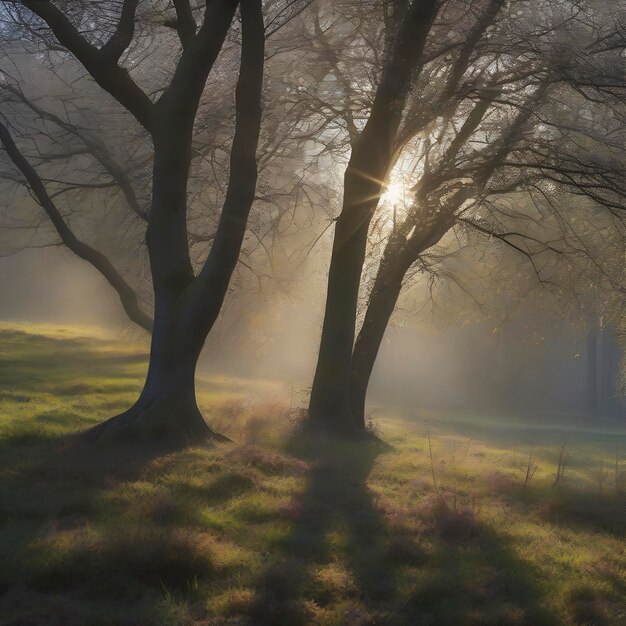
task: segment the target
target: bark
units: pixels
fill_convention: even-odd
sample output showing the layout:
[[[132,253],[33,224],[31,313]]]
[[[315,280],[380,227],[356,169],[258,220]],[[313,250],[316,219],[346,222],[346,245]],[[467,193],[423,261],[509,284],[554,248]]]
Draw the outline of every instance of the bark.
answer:
[[[153,329],[149,368],[144,388],[137,401],[131,408],[86,432],[85,439],[90,442],[105,442],[163,440],[174,446],[181,446],[208,439],[228,440],[223,436],[213,431],[204,420],[196,402],[195,387],[195,372],[197,362],[203,342],[195,333],[181,327],[180,321],[175,319],[160,319]]]
[[[405,239],[405,233],[411,232],[412,221],[406,221],[392,234],[383,254],[370,296],[363,324],[355,343],[351,365],[351,376],[349,384],[352,416],[359,429],[365,429],[365,406],[367,390],[375,362],[387,327],[401,291],[406,273],[422,253],[438,243],[455,223],[455,212],[470,197],[484,189],[495,169],[508,154],[520,136],[536,104],[544,96],[545,88],[541,87],[531,99],[527,108],[521,111],[510,127],[504,131],[491,156],[474,174],[474,185],[462,188],[453,195],[444,210],[439,204],[429,207],[427,196],[444,182],[446,169],[452,164],[462,144],[471,137],[499,93],[498,89],[486,91],[482,100],[474,107],[444,155],[438,170],[422,178],[416,204],[423,207],[420,219],[416,222],[412,234]]]
[[[241,4],[242,28],[243,41],[240,73],[235,95],[236,120],[235,131],[230,157],[230,174],[225,199],[212,246],[204,266],[193,287],[196,313],[213,326],[220,310],[233,272],[237,264],[247,226],[249,214],[255,198],[258,170],[257,152],[262,118],[262,94],[265,52],[265,35],[261,0],[251,0]]]
[[[177,18],[175,23],[183,48],[169,85],[154,104],[119,62],[134,38],[137,0],[124,0],[116,30],[101,48],[89,42],[63,11],[50,2],[23,0],[23,4],[46,23],[61,45],[68,49],[86,69],[97,83],[131,113],[151,135],[154,147],[151,206],[146,235],[154,293],[154,323],[143,327],[152,328],[152,342],[148,372],[142,395],[129,410],[92,429],[86,436],[90,441],[131,436],[147,438],[164,436],[185,443],[207,436],[221,438],[206,425],[196,404],[194,381],[198,357],[221,308],[233,271],[236,266],[255,194],[257,178],[257,151],[261,120],[261,104],[265,50],[265,33],[262,0],[216,0],[206,3],[203,21],[198,30],[188,2],[174,2]],[[235,99],[236,117],[235,134],[231,151],[230,180],[218,228],[207,260],[199,275],[195,277],[190,258],[187,228],[187,189],[192,151],[194,123],[207,79],[221,50],[238,6],[240,6],[242,41],[240,70]],[[89,259],[105,275],[112,267],[108,259],[77,240],[50,200],[41,193],[38,197],[67,247]]]
[[[411,82],[417,71],[426,38],[435,15],[435,1],[414,2],[408,11],[398,34],[397,43],[384,69],[368,121],[361,135],[355,140],[344,180],[344,196],[342,210],[336,224],[328,281],[325,313],[317,365],[312,387],[309,409],[309,422],[340,433],[348,434],[361,432],[362,428],[353,420],[350,396],[351,358],[354,341],[358,295],[370,221],[394,158],[393,146]]]
[[[381,263],[370,297],[365,317],[356,341],[352,357],[350,386],[352,415],[359,428],[365,429],[365,405],[367,389],[378,353],[391,316],[394,310],[402,288],[402,284],[406,271],[399,266],[393,267],[384,267]]]
[[[70,51],[85,68],[97,83],[135,117],[141,125],[149,131],[153,128],[153,105],[147,94],[135,83],[126,69],[118,65],[119,59],[131,41],[134,33],[135,12],[138,2],[134,0],[126,0],[116,31],[108,42],[100,49],[89,42],[65,14],[51,2],[43,2],[39,0],[22,0],[22,4],[45,22],[60,44]]]
[[[344,196],[344,207],[353,206],[352,210],[344,210],[337,222],[330,266],[326,308],[317,366],[312,388],[309,410],[309,420],[330,429],[347,434],[355,430],[356,425],[352,419],[349,394],[351,356],[353,347],[358,294],[362,268],[365,256],[369,219],[361,220],[355,214],[359,205],[358,181],[351,180],[347,174]]]
[[[450,214],[443,214],[437,220],[427,219],[416,227],[414,234],[402,243],[393,236],[382,258],[372,289],[363,323],[356,340],[352,357],[350,387],[352,415],[359,428],[365,429],[365,406],[367,389],[378,353],[385,333],[401,292],[406,274],[419,255],[439,242],[455,223]]]
[[[231,154],[229,185],[212,248],[200,273],[194,276],[189,254],[187,227],[187,186],[191,157],[194,110],[188,111],[188,102],[180,104],[173,93],[159,103],[158,114],[164,116],[153,135],[155,148],[152,209],[146,238],[149,254],[155,298],[155,316],[148,374],[144,388],[137,402],[128,411],[91,430],[86,436],[92,441],[126,438],[165,438],[169,441],[184,444],[204,439],[227,439],[211,429],[204,421],[196,403],[194,382],[197,362],[207,336],[219,314],[239,255],[256,189],[257,173],[256,155],[261,123],[261,101],[264,61],[264,29],[261,0],[249,0],[241,5],[242,27],[242,47],[240,71],[236,94],[236,125]],[[197,40],[192,40],[185,49],[192,50]],[[191,65],[192,74],[198,69]]]

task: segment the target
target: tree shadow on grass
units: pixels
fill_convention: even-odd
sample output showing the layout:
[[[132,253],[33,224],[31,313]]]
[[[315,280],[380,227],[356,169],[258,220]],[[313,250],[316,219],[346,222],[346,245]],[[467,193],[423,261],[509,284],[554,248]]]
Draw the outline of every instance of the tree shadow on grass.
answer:
[[[315,579],[315,570],[332,564],[338,554],[347,555],[351,562],[351,572],[359,586],[372,591],[376,586],[382,595],[395,586],[380,557],[381,541],[384,533],[384,520],[375,507],[372,496],[366,486],[366,481],[381,448],[374,443],[359,443],[339,442],[307,434],[297,433],[287,442],[286,451],[311,465],[305,490],[291,502],[284,515],[290,522],[289,533],[276,542],[257,588],[257,602],[253,610],[254,624],[299,625],[312,622],[300,599],[305,597],[322,606],[328,599],[329,585],[319,585]],[[336,533],[345,537],[346,544],[342,546]],[[370,577],[374,565],[377,571],[376,577]]]
[[[181,479],[196,462],[192,452],[183,456],[172,454],[173,448],[165,445],[86,446],[66,437],[49,442],[0,448],[0,611],[5,617],[3,624],[44,624],[120,623],[121,616],[138,614],[136,623],[161,623],[160,604],[165,592],[188,593],[197,580],[212,580],[216,573],[210,550],[201,534],[188,530],[184,522],[198,513],[198,502],[222,502],[225,490],[246,487],[223,475],[224,484],[211,485],[201,495],[160,484],[153,479],[155,472],[164,477],[180,469]],[[109,618],[94,621],[102,609],[110,612]]]
[[[551,610],[546,607],[538,575],[531,566],[519,559],[506,533],[470,519],[466,511],[456,512],[446,507],[431,518],[424,531],[433,546],[424,568],[418,572],[408,591],[397,598],[389,624],[443,625],[472,625],[495,624],[511,626],[549,626],[561,623]]]
[[[473,522],[458,527],[455,512],[427,514],[422,522],[418,518],[424,513],[417,507],[403,519],[391,519],[367,485],[369,475],[383,448],[371,442],[348,443],[295,435],[287,446],[289,452],[309,463],[310,469],[305,490],[291,502],[287,515],[290,522],[288,533],[276,542],[256,586],[256,600],[250,616],[253,624],[294,626],[329,622],[351,624],[430,624],[434,625],[485,624],[558,624],[557,620],[545,609],[538,579],[533,569],[519,560],[505,535]]]

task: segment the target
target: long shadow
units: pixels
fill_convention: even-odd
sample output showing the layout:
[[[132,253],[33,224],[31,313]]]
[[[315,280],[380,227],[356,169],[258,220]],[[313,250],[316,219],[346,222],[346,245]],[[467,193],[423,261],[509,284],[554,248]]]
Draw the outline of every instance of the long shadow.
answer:
[[[451,625],[494,623],[539,625],[560,623],[544,608],[541,590],[534,570],[519,560],[506,537],[476,523],[456,529],[450,513],[436,515],[417,533],[411,517],[405,527],[395,519],[392,525],[367,486],[368,477],[383,448],[372,443],[340,443],[297,435],[286,446],[291,453],[308,462],[311,466],[305,490],[291,502],[289,533],[275,544],[256,587],[256,602],[251,615],[254,624],[295,626],[318,623],[309,606],[324,608],[338,602],[345,607],[342,619],[344,624]],[[320,585],[319,572],[333,568],[349,572],[350,582],[341,590],[342,579]]]
[[[377,569],[377,580],[387,580],[378,591],[383,593],[393,587],[390,571],[386,571],[379,554],[384,551],[385,521],[374,505],[372,496],[366,485],[367,478],[382,447],[374,443],[348,443],[297,433],[287,442],[286,451],[311,465],[305,490],[292,501],[288,515],[291,521],[289,533],[277,542],[269,556],[267,565],[257,585],[257,602],[252,615],[255,624],[294,625],[312,623],[300,599],[305,596],[321,605],[328,601],[327,589],[315,583],[315,569],[332,563],[338,552],[349,555],[352,571],[358,586],[373,591],[378,581],[370,578],[373,567]],[[346,531],[348,544],[344,546],[338,545],[332,533]]]
[[[469,527],[462,521],[459,528],[444,514],[443,518],[436,519],[430,531],[436,547],[430,554],[423,573],[407,594],[397,598],[394,613],[388,623],[400,625],[407,624],[441,626],[496,624],[511,626],[553,626],[561,623],[558,618],[545,604],[539,578],[532,567],[520,560],[504,534],[479,523]]]
[[[166,472],[170,462],[177,463],[173,447],[164,445],[91,446],[79,443],[73,437],[62,437],[48,442],[16,444],[0,447],[0,606],[22,589],[49,599],[60,593],[77,592],[96,598],[115,598],[131,603],[138,580],[144,590],[161,596],[165,585],[186,588],[193,575],[212,577],[214,566],[203,557],[196,554],[192,545],[176,535],[176,520],[196,508],[197,495],[183,493],[171,502],[139,497],[135,505],[142,508],[147,501],[154,507],[139,511],[143,523],[134,529],[126,528],[120,520],[120,504],[110,500],[119,485],[128,483],[131,490],[149,464],[158,460],[159,468]],[[225,490],[245,488],[224,476],[225,484],[208,485],[202,501],[221,501]],[[77,537],[78,543],[53,552],[47,547],[47,538],[62,537],[64,532]],[[45,612],[45,603],[31,606],[29,610]],[[88,532],[95,532],[95,543],[88,539]],[[44,616],[37,614],[30,623],[37,623]],[[22,612],[25,608],[20,604],[16,610]],[[79,623],[73,619],[65,623]]]
[[[93,425],[93,417],[85,413],[109,408],[101,402],[79,410],[70,405],[70,397],[81,398],[84,394],[105,393],[112,396],[121,391],[132,391],[140,387],[140,377],[128,366],[145,361],[147,355],[136,352],[119,354],[106,348],[119,346],[116,342],[104,338],[49,336],[0,327],[0,401],[23,404],[28,409],[33,404],[23,423],[9,419],[3,426],[0,442],[0,523],[12,518],[20,503],[15,501],[33,498],[41,514],[55,515],[76,492],[80,492],[86,509],[105,490],[120,482],[136,479],[144,467],[152,461],[177,449],[166,442],[145,444],[89,445],[82,441],[79,434]],[[46,408],[41,394],[47,394],[64,399],[63,407]],[[76,380],[77,372],[85,373],[87,384]],[[107,385],[100,387],[93,379],[107,379]]]
[[[93,424],[95,416],[120,410],[118,394],[140,389],[146,354],[119,352],[119,343],[91,338],[56,338],[0,328],[0,513],[0,624],[12,624],[161,623],[163,593],[189,594],[197,582],[211,581],[217,575],[213,555],[193,534],[180,529],[197,526],[203,506],[218,504],[253,487],[244,472],[223,472],[200,489],[189,478],[198,467],[197,451],[173,455],[178,449],[168,444],[84,445],[72,434]],[[110,618],[95,619],[102,610],[111,611]],[[134,610],[142,617],[135,619],[131,615]]]

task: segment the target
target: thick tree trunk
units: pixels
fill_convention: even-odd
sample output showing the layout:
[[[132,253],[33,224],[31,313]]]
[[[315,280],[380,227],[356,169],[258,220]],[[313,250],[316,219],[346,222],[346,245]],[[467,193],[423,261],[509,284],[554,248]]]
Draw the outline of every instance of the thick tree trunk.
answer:
[[[188,296],[194,279],[187,242],[186,213],[187,182],[190,159],[190,130],[173,123],[169,128],[165,127],[155,138],[155,157],[153,169],[153,192],[150,219],[146,239],[149,254],[155,300],[154,321],[148,370],[145,384],[139,398],[131,408],[87,432],[86,439],[93,442],[129,440],[138,441],[163,440],[174,445],[183,445],[211,437],[224,438],[212,431],[204,420],[196,403],[195,388],[195,373],[197,361],[213,322],[198,314],[197,299]]]
[[[121,438],[162,439],[182,445],[205,439],[227,440],[207,426],[198,408],[195,393],[195,370],[201,350],[222,306],[239,255],[256,189],[257,175],[256,155],[261,123],[261,100],[264,64],[264,26],[261,0],[249,0],[241,5],[242,29],[242,46],[240,71],[235,98],[236,122],[231,155],[229,185],[212,248],[200,274],[195,277],[189,255],[187,224],[187,187],[191,158],[194,116],[205,78],[198,83],[195,98],[182,98],[175,88],[158,102],[153,136],[155,153],[153,169],[153,195],[146,240],[149,254],[155,298],[155,312],[149,368],[144,388],[138,400],[130,409],[88,432],[87,438],[95,441]],[[180,69],[177,74],[184,86],[186,73],[195,71],[193,63]],[[238,3],[228,2],[233,12]],[[227,26],[224,22],[220,42]]]
[[[394,143],[411,82],[419,71],[419,62],[428,33],[436,12],[436,0],[425,0],[410,4],[399,28],[394,47],[384,68],[367,123],[353,145],[351,157],[345,174],[343,207],[336,224],[329,274],[325,314],[317,366],[312,387],[309,408],[309,422],[342,434],[362,434],[365,430],[352,416],[350,392],[351,358],[354,345],[357,306],[361,275],[365,257],[369,225],[390,168],[394,161]]]
[[[257,182],[257,151],[261,120],[261,107],[265,50],[265,31],[262,0],[226,0],[208,3],[199,30],[191,13],[177,4],[177,30],[183,47],[170,83],[155,102],[132,80],[127,70],[117,63],[133,41],[137,0],[125,1],[115,33],[103,46],[97,47],[87,40],[62,11],[50,3],[24,1],[24,5],[46,22],[61,45],[70,50],[96,81],[128,110],[151,135],[154,148],[151,207],[146,235],[155,300],[154,323],[145,316],[137,322],[153,332],[149,368],[145,385],[138,400],[130,409],[88,432],[85,438],[96,441],[112,438],[162,438],[182,443],[218,436],[206,425],[197,406],[195,395],[195,371],[200,352],[220,310],[234,269],[237,263]],[[229,185],[212,248],[201,272],[195,276],[190,258],[187,228],[187,187],[191,162],[195,119],[207,79],[222,48],[238,6],[241,14],[241,61],[235,99],[236,118],[230,165]],[[130,316],[133,304],[123,282],[119,282],[112,266],[75,238],[49,198],[39,193],[39,198],[65,243],[97,267],[117,289]]]
[[[150,357],[146,381],[139,398],[131,408],[87,432],[86,439],[93,442],[126,440],[137,441],[163,440],[174,445],[182,445],[213,436],[212,431],[204,421],[196,403],[195,390],[195,372],[197,362],[211,324],[192,318],[194,301],[184,297],[195,278],[189,255],[186,222],[187,183],[191,154],[191,128],[184,118],[160,126],[154,138],[153,184],[151,210],[146,239],[150,262],[155,301]]]
[[[350,372],[360,280],[365,255],[369,222],[369,210],[364,219],[353,209],[343,211],[337,222],[329,274],[325,314],[317,366],[312,387],[309,409],[309,421],[340,433],[349,434],[359,430],[352,417],[349,390],[350,382]],[[357,181],[350,182],[350,171],[346,176],[344,206],[359,207],[359,199],[368,195],[359,193]],[[372,187],[369,183],[363,187]]]
[[[180,328],[177,324],[168,324],[159,319],[154,326],[149,366],[145,385],[138,399],[130,409],[97,426],[86,433],[86,440],[93,442],[102,442],[162,440],[173,445],[184,445],[208,439],[226,440],[223,436],[216,433],[206,424],[196,403],[195,386],[195,374],[197,361],[205,338]]]
[[[360,331],[357,337],[352,358],[350,389],[351,395],[351,406],[353,418],[361,429],[365,429],[365,408],[366,394],[373,369],[382,341],[402,288],[404,273],[399,271],[384,280],[377,279],[371,294],[366,314]]]
[[[391,144],[399,116],[390,112],[398,107],[396,100],[384,103],[377,115],[373,115],[353,147],[351,158],[345,173],[342,211],[336,223],[328,280],[325,313],[317,365],[311,392],[308,422],[342,434],[357,434],[363,430],[352,417],[350,395],[351,360],[354,344],[358,298],[371,218],[377,206],[393,157]],[[382,116],[380,110],[389,111],[389,117]]]

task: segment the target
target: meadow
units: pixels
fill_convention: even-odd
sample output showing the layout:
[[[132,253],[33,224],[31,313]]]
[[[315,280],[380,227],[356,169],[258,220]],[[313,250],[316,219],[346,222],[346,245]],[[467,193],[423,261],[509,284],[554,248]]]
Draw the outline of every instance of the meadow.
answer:
[[[317,625],[479,625],[626,624],[626,424],[533,416],[521,418],[416,412],[410,417],[376,413],[369,427],[386,443],[337,441],[302,433],[280,385],[215,376],[199,377],[199,400],[209,422],[234,442],[179,450],[137,445],[83,447],[70,436],[126,408],[139,391],[146,365],[146,346],[91,330],[5,324],[0,326],[0,625],[158,625],[162,624]]]

